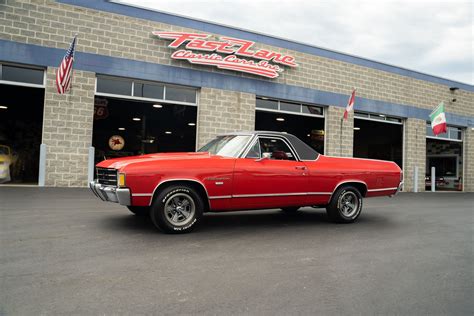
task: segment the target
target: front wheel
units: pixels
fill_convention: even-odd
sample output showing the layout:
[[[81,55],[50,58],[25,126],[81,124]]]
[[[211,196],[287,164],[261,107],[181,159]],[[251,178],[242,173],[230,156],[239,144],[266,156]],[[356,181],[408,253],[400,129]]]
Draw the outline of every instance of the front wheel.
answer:
[[[361,212],[362,208],[362,196],[357,188],[347,185],[348,186],[343,186],[336,190],[329,204],[326,209],[329,217],[332,221],[342,223],[351,223],[355,221],[359,216]]]
[[[171,186],[166,188],[159,193],[152,205],[151,212],[150,212],[152,221],[156,227],[166,233],[185,233],[190,231],[196,226],[202,217],[204,205],[201,197],[192,187],[184,185],[177,186]]]

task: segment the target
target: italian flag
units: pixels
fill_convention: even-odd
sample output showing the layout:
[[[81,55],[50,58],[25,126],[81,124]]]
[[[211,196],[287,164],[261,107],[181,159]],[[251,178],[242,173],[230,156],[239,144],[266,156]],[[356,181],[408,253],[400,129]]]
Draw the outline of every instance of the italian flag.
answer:
[[[434,135],[436,135],[447,132],[446,118],[445,113],[444,103],[442,101],[435,110],[430,114],[431,124],[431,125]]]

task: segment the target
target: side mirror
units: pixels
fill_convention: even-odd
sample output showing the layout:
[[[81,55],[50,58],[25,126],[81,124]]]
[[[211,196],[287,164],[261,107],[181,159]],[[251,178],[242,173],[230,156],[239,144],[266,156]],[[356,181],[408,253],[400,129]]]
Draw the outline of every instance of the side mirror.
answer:
[[[272,154],[269,152],[264,152],[263,154],[262,152],[262,157],[258,159],[254,160],[258,162],[266,159],[270,159]]]

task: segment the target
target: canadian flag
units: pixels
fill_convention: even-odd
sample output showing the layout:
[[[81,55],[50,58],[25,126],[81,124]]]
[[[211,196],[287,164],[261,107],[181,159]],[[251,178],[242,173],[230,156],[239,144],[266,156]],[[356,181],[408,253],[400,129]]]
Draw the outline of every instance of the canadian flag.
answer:
[[[345,110],[343,118],[346,120],[347,120],[348,115],[349,111],[352,111],[353,109],[354,104],[355,100],[355,95],[356,89],[354,88],[350,97],[348,101],[348,103]]]

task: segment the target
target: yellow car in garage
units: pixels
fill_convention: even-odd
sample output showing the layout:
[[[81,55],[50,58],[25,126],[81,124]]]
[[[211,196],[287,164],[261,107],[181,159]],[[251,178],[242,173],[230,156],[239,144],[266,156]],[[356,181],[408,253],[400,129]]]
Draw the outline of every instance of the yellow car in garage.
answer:
[[[10,165],[12,164],[13,160],[12,152],[10,147],[5,145],[0,145],[0,183],[3,183],[11,181],[10,172]]]

